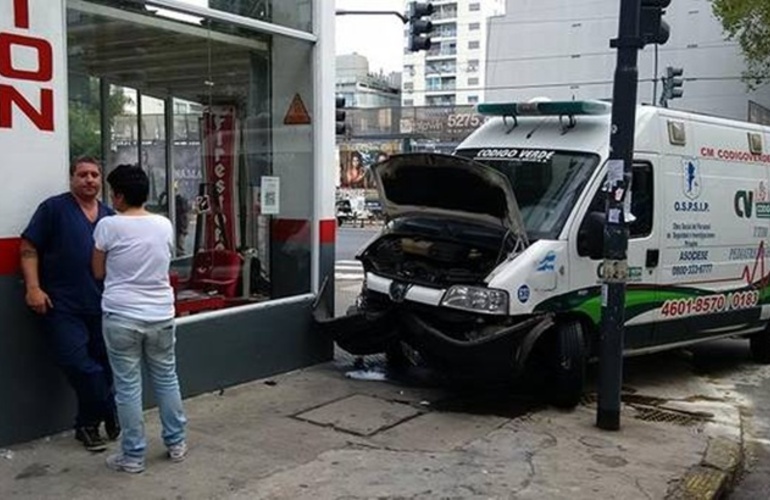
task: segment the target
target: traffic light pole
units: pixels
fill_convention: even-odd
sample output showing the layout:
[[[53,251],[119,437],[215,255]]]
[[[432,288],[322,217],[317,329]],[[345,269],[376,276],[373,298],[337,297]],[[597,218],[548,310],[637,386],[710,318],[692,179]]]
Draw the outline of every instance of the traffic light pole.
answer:
[[[605,210],[603,278],[599,361],[600,371],[596,425],[602,430],[618,430],[620,426],[620,410],[622,381],[626,282],[628,273],[627,251],[628,245],[628,229],[625,221],[624,204],[631,182],[634,143],[638,76],[638,51],[643,45],[639,32],[641,0],[621,0],[618,38],[610,43],[617,51],[617,61],[614,80],[612,108],[612,122],[610,142],[610,154],[607,166],[609,187]]]
[[[393,15],[399,17],[405,25],[409,21],[407,17],[403,14],[399,12],[395,11],[372,11],[350,10],[336,10],[335,13],[337,15]]]
[[[336,10],[336,15],[392,15],[398,17],[405,25],[409,25],[409,37],[407,46],[409,51],[416,52],[423,50],[428,51],[431,46],[431,40],[429,35],[433,28],[432,22],[428,19],[434,11],[433,3],[423,2],[411,1],[408,5],[409,9],[407,15],[394,11],[375,11],[353,10]]]

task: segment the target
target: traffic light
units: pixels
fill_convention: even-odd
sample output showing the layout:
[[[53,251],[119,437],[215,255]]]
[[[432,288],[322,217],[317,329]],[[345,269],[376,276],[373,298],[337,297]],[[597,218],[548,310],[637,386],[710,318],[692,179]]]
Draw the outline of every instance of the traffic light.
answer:
[[[346,132],[346,113],[344,109],[345,107],[346,101],[344,96],[338,95],[335,98],[335,131],[336,135],[344,135]]]
[[[660,102],[661,106],[668,107],[668,101],[672,99],[681,98],[683,95],[683,88],[684,79],[682,78],[683,72],[683,68],[680,68],[668,66],[666,69],[666,76],[662,78],[663,86],[663,91],[661,95]]]
[[[408,29],[409,35],[407,46],[409,51],[414,52],[422,50],[429,50],[431,46],[431,40],[429,35],[433,29],[433,25],[430,19],[425,19],[433,14],[434,10],[433,4],[425,2],[410,2],[407,14],[409,27]]]
[[[665,9],[670,5],[671,0],[641,0],[640,23],[640,27],[639,34],[642,41],[643,45],[654,44],[664,45],[668,40],[670,35],[670,27],[662,18],[665,13]]]

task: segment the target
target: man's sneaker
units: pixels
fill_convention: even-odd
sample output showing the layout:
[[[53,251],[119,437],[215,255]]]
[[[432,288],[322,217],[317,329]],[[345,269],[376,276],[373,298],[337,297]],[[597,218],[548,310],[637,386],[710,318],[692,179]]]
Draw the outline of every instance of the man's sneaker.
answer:
[[[178,443],[167,447],[169,459],[173,462],[180,462],[184,461],[187,455],[188,450],[185,440]]]
[[[115,441],[120,435],[121,430],[117,415],[116,414],[112,414],[105,419],[105,430],[107,437],[110,441]]]
[[[100,435],[98,427],[92,426],[85,427],[76,428],[75,437],[78,441],[82,442],[86,450],[93,452],[101,452],[106,450],[106,443]]]
[[[145,469],[144,460],[127,456],[121,453],[117,453],[107,457],[106,462],[107,467],[115,471],[121,472],[134,473],[134,474],[143,472]]]

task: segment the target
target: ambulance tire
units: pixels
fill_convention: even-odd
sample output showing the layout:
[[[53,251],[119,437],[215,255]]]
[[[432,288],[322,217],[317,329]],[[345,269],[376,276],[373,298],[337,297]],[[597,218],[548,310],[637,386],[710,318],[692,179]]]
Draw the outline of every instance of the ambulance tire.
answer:
[[[583,395],[586,381],[586,365],[587,357],[583,333],[581,325],[578,321],[569,321],[557,324],[555,329],[554,348],[551,367],[552,381],[550,389],[550,403],[559,408],[571,409],[578,405]]]
[[[389,344],[385,351],[386,365],[389,370],[397,372],[403,372],[412,366],[412,363],[405,350],[405,347],[401,341],[396,341],[396,342]]]
[[[389,345],[385,352],[386,360],[386,365],[389,370],[395,373],[401,373],[406,372],[412,368],[417,367],[425,366],[425,362],[417,351],[404,341],[398,341]]]
[[[770,364],[770,328],[761,333],[752,335],[750,338],[750,350],[752,358],[755,362],[762,364]]]

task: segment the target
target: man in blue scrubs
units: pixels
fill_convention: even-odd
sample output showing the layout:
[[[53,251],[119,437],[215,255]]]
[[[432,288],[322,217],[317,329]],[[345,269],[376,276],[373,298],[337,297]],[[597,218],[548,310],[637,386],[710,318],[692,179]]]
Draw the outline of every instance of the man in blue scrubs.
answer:
[[[40,204],[22,235],[21,252],[21,265],[26,287],[26,304],[43,318],[47,336],[55,358],[76,393],[78,408],[75,424],[75,436],[89,451],[98,452],[106,449],[106,443],[98,430],[103,421],[109,439],[116,439],[120,431],[116,417],[111,373],[102,334],[101,317],[101,302],[102,284],[95,279],[91,271],[91,262],[93,246],[93,230],[100,219],[115,213],[97,199],[103,182],[99,162],[92,158],[79,158],[70,168],[70,191],[47,199]]]

